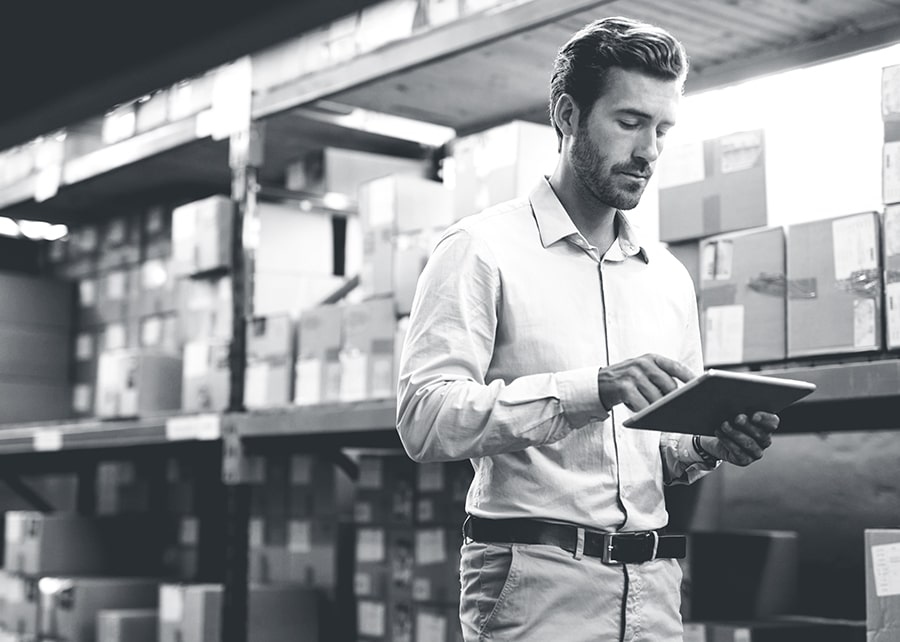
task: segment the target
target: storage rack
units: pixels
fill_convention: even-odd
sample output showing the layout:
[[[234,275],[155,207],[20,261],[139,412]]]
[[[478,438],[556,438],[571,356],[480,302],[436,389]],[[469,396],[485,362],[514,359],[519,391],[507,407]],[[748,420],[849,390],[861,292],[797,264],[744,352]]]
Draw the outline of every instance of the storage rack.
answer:
[[[241,219],[253,216],[255,197],[269,189],[265,184],[299,149],[329,144],[417,158],[440,154],[438,150],[405,141],[348,129],[311,115],[308,108],[321,99],[454,127],[461,134],[517,117],[543,122],[548,67],[555,49],[576,29],[599,15],[633,14],[665,26],[680,34],[692,55],[694,71],[687,91],[705,89],[780,69],[826,59],[900,40],[900,16],[870,1],[830,10],[774,1],[767,16],[746,9],[698,1],[679,8],[658,8],[654,3],[588,0],[526,1],[505,4],[398,41],[334,67],[318,71],[242,100],[250,101],[249,119],[233,124],[229,140],[212,140],[198,115],[166,125],[77,158],[64,159],[48,190],[45,177],[32,176],[0,191],[0,212],[13,212],[16,217],[66,222],[77,221],[92,204],[153,197],[155,190],[181,183],[184,196],[230,189]],[[227,537],[224,622],[225,642],[245,642],[248,494],[243,473],[244,455],[287,443],[300,450],[398,445],[393,400],[245,412],[243,406],[244,294],[253,276],[241,268],[249,252],[236,233],[231,401],[228,413],[208,415],[177,415],[126,421],[91,420],[19,425],[0,430],[0,455],[9,471],[76,467],[111,454],[190,448],[222,458],[222,481],[227,485]],[[782,432],[896,429],[885,409],[900,403],[900,358],[882,354],[870,360],[829,361],[764,364],[754,368],[764,373],[805,379],[819,384],[818,392],[784,413]],[[307,196],[269,190],[281,199]],[[850,22],[857,27],[851,34],[839,27]]]

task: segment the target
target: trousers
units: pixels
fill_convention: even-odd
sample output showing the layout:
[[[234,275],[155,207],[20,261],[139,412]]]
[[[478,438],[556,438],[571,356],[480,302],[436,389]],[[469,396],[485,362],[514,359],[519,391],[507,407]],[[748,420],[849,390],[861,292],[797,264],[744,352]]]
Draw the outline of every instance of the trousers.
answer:
[[[466,540],[461,549],[460,580],[460,620],[464,642],[500,641],[521,642],[682,642],[683,630],[680,612],[682,569],[675,559],[657,559],[642,564],[610,565],[595,557],[577,558],[571,553],[552,545],[483,543]]]

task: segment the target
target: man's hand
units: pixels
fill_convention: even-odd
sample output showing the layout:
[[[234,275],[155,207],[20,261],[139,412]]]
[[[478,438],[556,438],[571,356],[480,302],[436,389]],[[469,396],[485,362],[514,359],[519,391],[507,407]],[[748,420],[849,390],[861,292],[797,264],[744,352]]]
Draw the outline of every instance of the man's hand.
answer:
[[[703,449],[717,458],[739,466],[746,466],[760,459],[763,455],[763,451],[771,445],[773,432],[777,429],[780,421],[778,416],[767,412],[755,412],[750,415],[740,414],[732,422],[725,422],[717,429],[714,437],[700,436],[700,444]]]
[[[694,378],[694,374],[687,367],[676,361],[656,354],[647,354],[600,369],[598,376],[598,389],[601,403],[608,410],[621,403],[636,413],[664,395],[676,389],[678,380],[686,382]]]

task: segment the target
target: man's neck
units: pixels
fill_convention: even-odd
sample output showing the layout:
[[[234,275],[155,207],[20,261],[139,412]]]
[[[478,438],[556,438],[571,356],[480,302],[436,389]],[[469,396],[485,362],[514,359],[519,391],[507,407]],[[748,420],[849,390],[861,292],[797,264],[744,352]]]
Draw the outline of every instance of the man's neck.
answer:
[[[616,238],[615,220],[616,209],[599,201],[570,174],[568,175],[558,167],[556,172],[549,179],[551,186],[576,228],[587,241],[598,249],[601,255],[605,254]]]

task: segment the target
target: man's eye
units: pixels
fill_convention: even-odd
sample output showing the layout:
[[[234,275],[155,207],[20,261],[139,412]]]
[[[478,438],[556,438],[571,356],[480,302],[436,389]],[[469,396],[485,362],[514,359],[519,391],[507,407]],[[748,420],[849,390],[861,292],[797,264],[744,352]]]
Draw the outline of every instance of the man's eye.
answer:
[[[637,122],[628,121],[624,121],[620,120],[619,123],[622,128],[628,130],[632,130],[637,129],[641,124]]]

